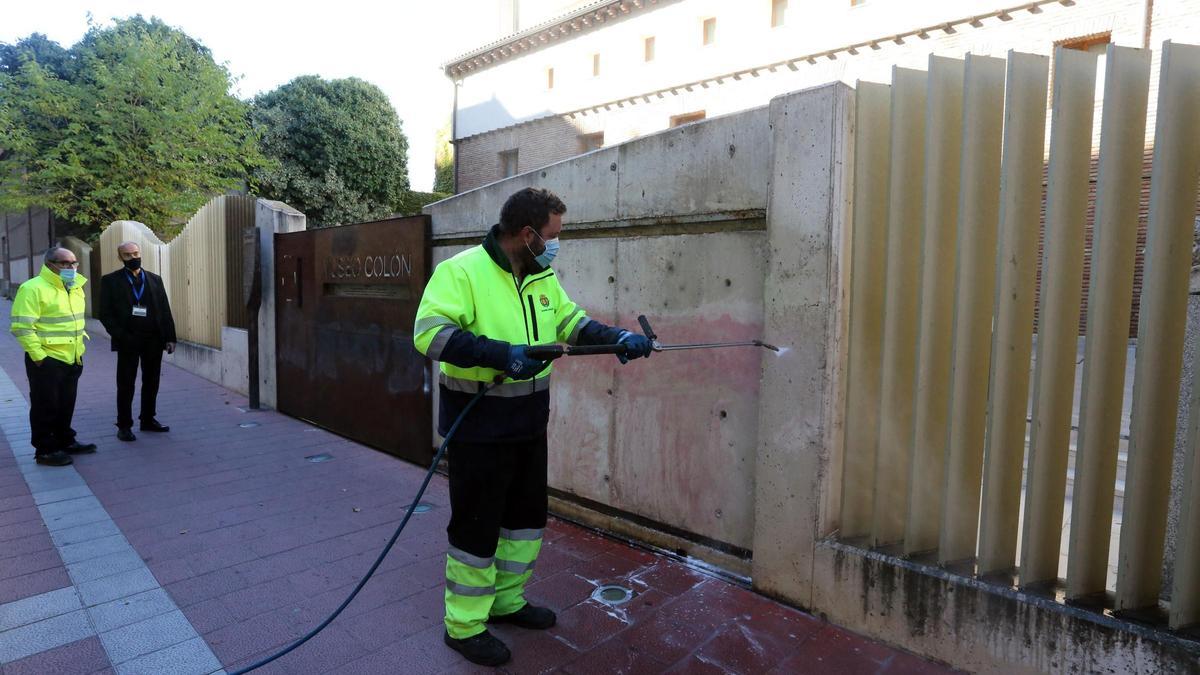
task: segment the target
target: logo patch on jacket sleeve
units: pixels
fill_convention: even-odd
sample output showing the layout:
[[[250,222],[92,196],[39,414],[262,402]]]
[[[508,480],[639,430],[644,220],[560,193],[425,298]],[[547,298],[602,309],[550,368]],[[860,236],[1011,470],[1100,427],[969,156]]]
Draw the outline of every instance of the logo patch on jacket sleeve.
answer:
[[[549,299],[545,294],[541,294],[539,300],[540,303],[543,308],[547,308],[551,305]]]

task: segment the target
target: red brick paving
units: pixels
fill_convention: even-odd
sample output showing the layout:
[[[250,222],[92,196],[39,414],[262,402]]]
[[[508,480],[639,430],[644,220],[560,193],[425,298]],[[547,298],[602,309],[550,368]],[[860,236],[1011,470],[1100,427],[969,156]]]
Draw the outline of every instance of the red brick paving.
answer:
[[[77,458],[76,467],[158,579],[228,669],[247,665],[311,629],[342,601],[381,548],[421,482],[423,470],[274,412],[243,413],[244,398],[171,366],[164,366],[159,411],[171,434],[140,434],[136,444],[115,441],[114,358],[103,339],[94,339],[86,361],[75,422],[81,439],[101,445],[98,454]],[[873,642],[671,560],[554,519],[529,592],[530,599],[559,611],[559,625],[539,634],[501,625],[492,630],[513,647],[514,659],[503,672],[632,673],[952,672],[947,668]],[[319,637],[261,673],[481,673],[442,644],[442,590],[448,497],[445,479],[437,477],[423,500],[436,508],[414,518],[391,554],[354,603]],[[70,584],[39,520],[26,517],[32,504],[7,451],[0,456],[0,566],[27,573],[0,581],[0,602]],[[85,673],[108,665],[94,637],[4,667],[4,675],[79,666]],[[623,583],[638,593],[628,604],[612,609],[589,599],[596,583]],[[20,354],[12,340],[0,342],[0,366],[25,390]],[[310,464],[304,456],[330,452],[334,461]]]

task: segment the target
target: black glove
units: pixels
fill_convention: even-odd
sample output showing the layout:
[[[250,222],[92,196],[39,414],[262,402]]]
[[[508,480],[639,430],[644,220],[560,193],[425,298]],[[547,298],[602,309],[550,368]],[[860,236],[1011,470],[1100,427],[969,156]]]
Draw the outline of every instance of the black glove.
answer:
[[[505,368],[505,375],[513,379],[520,380],[532,379],[549,365],[549,361],[544,361],[530,358],[527,354],[528,345],[511,345],[509,349],[507,364]]]
[[[628,331],[623,331],[617,343],[627,346],[625,354],[616,354],[622,364],[626,364],[629,360],[644,357],[649,357],[653,350],[651,341],[645,336]]]

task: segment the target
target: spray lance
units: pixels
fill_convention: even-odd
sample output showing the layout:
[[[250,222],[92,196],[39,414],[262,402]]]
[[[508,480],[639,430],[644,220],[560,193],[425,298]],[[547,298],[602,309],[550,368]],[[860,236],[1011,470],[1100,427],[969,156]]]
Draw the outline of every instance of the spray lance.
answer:
[[[243,675],[270,663],[301,646],[328,626],[353,600],[385,559],[414,512],[444,455],[449,443],[454,436],[463,420],[478,401],[491,389],[502,382],[505,377],[501,373],[492,384],[482,384],[479,390],[465,407],[451,426],[438,450],[424,479],[400,523],[375,561],[346,599],[319,625],[281,650],[239,670],[233,671],[229,675]],[[544,361],[552,361],[565,356],[582,356],[606,354],[623,355],[628,350],[625,344],[591,345],[572,345],[551,344],[527,347],[526,354],[531,358]],[[651,342],[652,350],[658,352],[682,350],[742,347],[759,347],[780,353],[780,348],[760,340],[666,345],[660,344],[646,317],[642,314],[637,318],[644,334]]]
[[[626,348],[624,344],[601,345],[586,345],[576,346],[554,344],[528,347],[526,354],[531,358],[546,361],[550,361],[565,356],[579,356],[605,354],[625,354]],[[736,347],[759,347],[780,353],[780,348],[760,340],[664,345],[659,343],[656,335],[645,316],[640,314],[638,321],[645,335],[651,342],[652,351],[657,352],[684,350]]]

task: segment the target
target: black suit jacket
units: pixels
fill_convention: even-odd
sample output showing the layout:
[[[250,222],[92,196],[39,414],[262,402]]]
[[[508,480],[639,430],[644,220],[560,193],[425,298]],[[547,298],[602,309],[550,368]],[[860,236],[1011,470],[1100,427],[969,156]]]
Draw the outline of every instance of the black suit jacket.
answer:
[[[130,288],[125,269],[121,268],[102,277],[100,291],[99,318],[110,336],[113,351],[120,349],[122,341],[126,339],[129,334],[132,311],[132,304]],[[154,309],[152,313],[160,336],[163,342],[177,342],[175,325],[172,317],[166,292],[161,277],[146,270],[141,270],[146,279],[146,293],[151,299]]]

